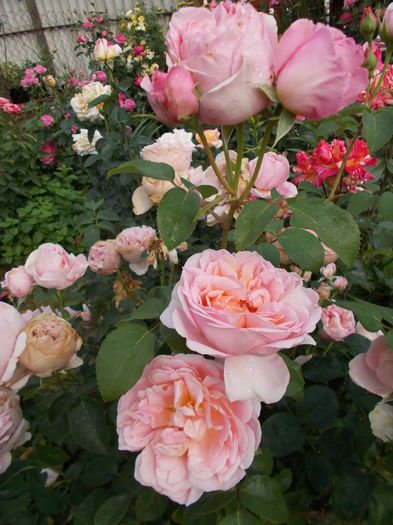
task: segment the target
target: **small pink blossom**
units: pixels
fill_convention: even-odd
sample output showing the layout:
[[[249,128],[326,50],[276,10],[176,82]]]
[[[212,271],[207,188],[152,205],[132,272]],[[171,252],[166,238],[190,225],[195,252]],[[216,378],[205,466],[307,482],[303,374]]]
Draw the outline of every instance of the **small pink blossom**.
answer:
[[[34,72],[38,74],[43,74],[47,72],[47,69],[43,66],[41,64],[37,64],[34,68]]]
[[[116,247],[117,251],[129,264],[130,269],[138,275],[142,275],[146,273],[151,262],[148,257],[148,252],[152,244],[157,237],[156,232],[153,228],[145,226],[127,228],[120,232],[116,238]]]
[[[101,31],[101,37],[104,38],[108,37],[109,36],[109,32],[105,30]]]
[[[53,141],[47,141],[42,147],[40,151],[43,153],[47,153],[49,155],[46,155],[40,158],[40,160],[42,163],[47,165],[52,163],[54,161],[56,152],[56,146]]]
[[[104,21],[104,17],[101,15],[99,15],[95,20],[97,23],[102,24]]]
[[[49,127],[54,122],[54,118],[50,115],[45,114],[40,117],[45,127]]]
[[[73,134],[77,133],[78,129],[75,125],[72,125],[71,129],[71,133]]]
[[[107,79],[107,76],[105,72],[100,70],[94,73],[95,79],[96,80],[102,83],[105,83]]]
[[[333,282],[333,288],[338,289],[343,292],[346,288],[348,284],[348,280],[344,277],[343,276],[339,276],[335,278]]]
[[[68,119],[72,116],[71,113],[68,112],[64,114],[64,118],[67,119]]]
[[[86,30],[87,29],[93,29],[94,27],[94,23],[90,21],[88,21],[82,24],[82,29]]]
[[[120,93],[118,94],[119,106],[127,111],[132,111],[134,110],[136,106],[135,102],[131,99],[127,98],[126,97],[124,94]]]
[[[340,307],[334,304],[322,309],[321,319],[323,326],[323,330],[320,334],[320,336],[326,339],[336,341],[341,341],[349,335],[355,333],[355,321],[353,313],[346,309]]]
[[[127,41],[126,37],[124,35],[117,33],[119,34],[115,34],[114,38],[117,43],[121,45],[125,44]]]
[[[1,97],[0,98],[0,109],[2,109],[5,104],[9,104],[10,103],[9,99]]]
[[[320,273],[326,278],[328,279],[332,279],[336,271],[336,265],[333,263],[329,263],[328,265],[324,266],[320,269]]]
[[[352,22],[353,18],[354,18],[352,14],[353,13],[342,13],[339,18],[339,20],[343,22],[344,24],[345,25],[351,22]]]
[[[140,45],[138,45],[134,47],[132,52],[134,56],[145,56],[146,54],[144,47],[145,46]]]
[[[29,295],[32,289],[33,282],[34,282],[30,275],[25,270],[24,266],[18,266],[20,267],[13,268],[5,273],[4,281],[1,284],[4,288],[5,286],[14,297],[21,298]]]
[[[78,36],[78,42],[83,43],[84,43],[88,42],[88,38],[87,36],[79,35]]]
[[[9,103],[5,103],[2,108],[5,113],[11,113],[15,114],[20,113],[21,109],[21,107],[17,104]]]
[[[142,81],[142,77],[136,76],[134,79],[133,84],[136,86],[140,86],[140,85]]]

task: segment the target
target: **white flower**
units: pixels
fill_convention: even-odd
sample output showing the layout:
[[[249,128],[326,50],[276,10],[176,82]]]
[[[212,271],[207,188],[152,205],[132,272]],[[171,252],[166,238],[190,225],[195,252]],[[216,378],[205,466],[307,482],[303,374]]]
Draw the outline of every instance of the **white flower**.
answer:
[[[111,86],[107,85],[103,85],[99,82],[90,82],[82,87],[81,93],[77,94],[71,99],[70,103],[73,110],[76,114],[79,120],[94,122],[104,118],[100,112],[101,106],[100,104],[90,108],[88,106],[91,101],[102,95],[111,95]]]
[[[389,442],[393,441],[393,406],[384,400],[376,405],[373,411],[369,413],[369,418],[372,432],[375,436],[379,438],[384,442]]]
[[[88,139],[88,129],[81,129],[79,133],[72,136],[74,143],[71,148],[79,155],[82,156],[94,154],[98,154],[95,147],[97,140],[103,138],[99,131],[95,130],[92,142],[90,143]]]

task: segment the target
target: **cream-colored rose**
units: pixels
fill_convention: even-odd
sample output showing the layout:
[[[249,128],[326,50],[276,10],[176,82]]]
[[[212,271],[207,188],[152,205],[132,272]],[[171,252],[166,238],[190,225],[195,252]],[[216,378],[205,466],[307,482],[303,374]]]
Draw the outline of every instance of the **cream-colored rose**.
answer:
[[[104,119],[100,111],[101,107],[99,104],[90,108],[88,106],[93,100],[102,95],[111,95],[111,86],[107,85],[105,86],[100,82],[90,82],[82,87],[81,93],[77,94],[71,99],[70,103],[79,120],[94,122]]]
[[[155,179],[148,177],[143,177],[141,186],[138,187],[134,192],[132,196],[133,208],[134,215],[140,215],[146,212],[154,205],[158,205],[161,201],[166,192],[174,187],[173,183],[169,181]],[[174,183],[178,186],[181,186],[181,180],[180,176],[176,174]]]
[[[34,374],[43,377],[49,376],[55,371],[79,366],[83,362],[76,355],[82,344],[82,340],[67,321],[53,314],[44,314],[32,319],[24,330],[27,336],[26,345],[24,350],[19,359],[19,363]]]
[[[369,418],[372,432],[375,436],[379,438],[384,442],[389,442],[393,441],[393,406],[385,401],[383,401],[378,403],[375,407],[372,412],[369,413]]]
[[[95,147],[97,140],[103,138],[99,131],[95,130],[93,138],[91,143],[89,142],[88,135],[88,129],[81,129],[80,133],[72,135],[73,140],[74,144],[72,145],[72,149],[80,156],[90,155],[93,154],[97,154],[97,151]]]

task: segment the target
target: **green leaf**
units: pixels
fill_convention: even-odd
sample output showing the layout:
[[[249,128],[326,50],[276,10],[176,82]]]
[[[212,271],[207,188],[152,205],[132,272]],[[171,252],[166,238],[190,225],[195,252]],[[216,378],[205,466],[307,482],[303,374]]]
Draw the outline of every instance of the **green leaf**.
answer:
[[[94,99],[90,102],[89,101],[88,107],[89,109],[101,103],[105,102],[112,97],[111,96],[111,95],[106,94],[102,94]]]
[[[274,463],[273,457],[270,451],[266,447],[258,448],[255,454],[253,462],[248,471],[249,474],[261,474],[270,475],[273,469]]]
[[[354,520],[361,517],[367,509],[371,496],[369,479],[367,475],[358,473],[359,474],[344,474],[338,477],[332,492],[333,498],[333,505],[336,512],[342,517],[347,520]]]
[[[381,250],[382,249],[388,249],[393,247],[393,222],[382,221],[375,227],[370,239],[371,244],[377,249]]]
[[[187,511],[192,514],[200,515],[200,516],[216,512],[222,508],[228,505],[236,499],[236,493],[233,491],[229,491],[225,492],[217,492],[207,493],[202,496],[202,498],[188,508]]]
[[[305,440],[305,435],[304,431],[292,414],[284,412],[278,412],[267,419],[262,426],[262,444],[270,450],[274,457],[283,457],[301,448]]]
[[[246,510],[241,509],[239,512],[233,513],[227,515],[219,521],[219,525],[260,525],[261,521],[252,514]]]
[[[139,160],[135,160],[126,162],[115,168],[111,169],[108,173],[108,177],[118,174],[127,173],[139,173],[140,175],[159,180],[163,180],[174,181],[175,177],[174,169],[169,165],[165,163],[155,162],[137,159]]]
[[[176,248],[179,244],[187,239],[192,233],[196,225],[194,219],[200,207],[200,199],[196,193],[186,191],[180,188],[173,188],[166,193],[159,204],[157,214],[157,223],[160,234],[169,251]]]
[[[62,465],[70,458],[66,453],[66,452],[59,448],[47,444],[45,445],[37,445],[36,449],[39,461],[47,466]]]
[[[284,137],[291,129],[295,123],[296,119],[296,115],[288,111],[287,109],[283,108],[280,115],[277,127],[276,135],[275,140],[273,147],[278,143],[280,139]]]
[[[389,108],[384,108],[376,112],[372,112],[366,109],[363,112],[363,125],[362,132],[365,139],[368,144],[371,156],[374,154],[392,139],[393,133],[393,111]]]
[[[81,399],[80,403],[67,414],[71,434],[74,439],[81,447],[90,452],[101,454],[106,454],[108,450],[108,430],[103,410],[101,405],[92,399]]]
[[[201,195],[203,199],[206,199],[218,193],[218,189],[213,186],[209,185],[201,185],[197,187],[197,189]]]
[[[391,329],[386,335],[386,342],[389,347],[389,348],[393,350],[393,329]]]
[[[120,218],[117,213],[116,213],[111,210],[107,209],[108,210],[102,210],[97,213],[97,218],[102,220],[109,221],[118,221],[121,219]]]
[[[118,525],[126,514],[130,505],[131,501],[130,495],[126,494],[120,494],[122,495],[115,496],[108,499],[102,504],[101,504],[96,513],[94,519],[94,525]]]
[[[253,245],[249,247],[249,251],[255,251],[261,255],[265,259],[271,262],[274,266],[278,267],[280,264],[280,253],[278,249],[272,244],[266,243],[260,243],[262,244]]]
[[[321,494],[326,494],[330,489],[333,483],[333,469],[331,463],[327,457],[320,455],[316,455],[310,452],[305,455],[305,465],[307,477],[313,488]]]
[[[277,92],[276,91],[274,87],[268,84],[258,84],[257,86],[266,96],[268,98],[273,102],[278,102]]]
[[[275,476],[274,477],[275,481],[279,484],[281,492],[285,492],[288,490],[292,483],[293,478],[292,476],[292,472],[290,469],[286,468],[281,471]]]
[[[235,232],[235,242],[237,251],[243,250],[255,242],[258,237],[262,234],[264,229],[273,218],[279,208],[279,205],[270,204],[263,200],[255,200],[246,204],[241,211],[236,221]]]
[[[372,525],[391,525],[393,522],[393,486],[387,484],[383,484],[375,488],[372,494],[375,503],[372,514],[371,521]]]
[[[150,489],[147,489],[142,491],[142,493],[138,497],[135,504],[136,516],[139,521],[148,522],[156,521],[163,516],[168,504],[168,500],[164,497]]]
[[[304,392],[304,396],[302,400],[297,402],[296,407],[297,416],[301,422],[311,427],[315,427],[319,429],[324,429],[337,417],[339,406],[335,393],[328,387],[321,385],[313,385],[306,388]]]
[[[139,306],[136,310],[134,310],[131,316],[131,319],[138,319],[142,320],[147,319],[158,319],[159,317],[166,307],[168,303],[163,301],[156,298],[151,298],[144,303]]]
[[[318,273],[324,262],[324,250],[319,240],[315,236],[303,229],[297,228],[287,228],[279,237],[279,241],[292,261],[303,269]]]
[[[361,191],[357,193],[353,193],[349,194],[348,201],[347,209],[354,217],[365,211],[371,209],[375,202],[376,202],[377,196],[367,191]]]
[[[301,399],[303,396],[304,380],[302,375],[301,366],[299,365],[284,354],[279,353],[283,359],[289,370],[290,374],[290,379],[285,395],[297,400]]]
[[[378,210],[385,220],[392,221],[393,221],[393,193],[389,192],[384,192],[386,193],[383,193],[380,199],[378,206]],[[365,192],[360,192],[363,193]]]
[[[358,299],[355,301],[341,300],[337,300],[337,305],[352,311],[355,315],[358,321],[368,330],[372,332],[376,332],[382,328],[382,319],[384,318],[389,322],[389,316],[386,308]]]
[[[291,226],[314,230],[324,244],[337,253],[344,263],[350,266],[357,255],[360,247],[360,234],[358,226],[349,212],[332,203],[327,200],[315,197],[305,198],[301,196],[291,200],[290,207],[293,213],[291,217]]]
[[[155,336],[144,327],[138,324],[127,324],[121,326],[110,333],[104,340],[98,353],[96,365],[97,379],[101,394],[105,402],[116,399],[129,390],[139,379],[145,367],[154,357],[154,348]]]
[[[241,504],[245,506],[264,520],[279,523],[286,523],[288,518],[288,511],[285,500],[280,490],[279,484],[275,480],[264,475],[247,477],[240,487],[240,498]]]

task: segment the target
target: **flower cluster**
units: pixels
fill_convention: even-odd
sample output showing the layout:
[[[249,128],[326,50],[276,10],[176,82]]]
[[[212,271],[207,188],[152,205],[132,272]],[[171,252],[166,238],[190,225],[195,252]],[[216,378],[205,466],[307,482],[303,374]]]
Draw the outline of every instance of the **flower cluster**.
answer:
[[[294,173],[299,174],[293,181],[294,184],[298,184],[303,181],[307,181],[316,186],[321,186],[325,183],[328,187],[333,184],[338,173],[346,152],[347,147],[344,141],[335,138],[331,143],[321,140],[310,156],[304,151],[299,151],[296,155],[297,166],[293,168]],[[362,189],[362,185],[369,180],[374,178],[367,170],[367,166],[375,166],[378,160],[370,156],[368,145],[364,140],[357,139],[354,143],[345,164],[344,173],[342,180],[341,191],[357,192]]]
[[[83,86],[81,92],[75,95],[70,102],[71,106],[80,121],[84,121],[95,122],[103,119],[104,118],[100,111],[102,105],[98,104],[89,108],[89,103],[100,96],[105,95],[110,95],[112,91],[110,84],[103,86],[101,82],[92,81]]]
[[[9,99],[1,97],[0,98],[0,110],[1,110],[5,113],[11,113],[15,114],[20,113],[21,109],[21,107],[17,104],[12,103]]]

